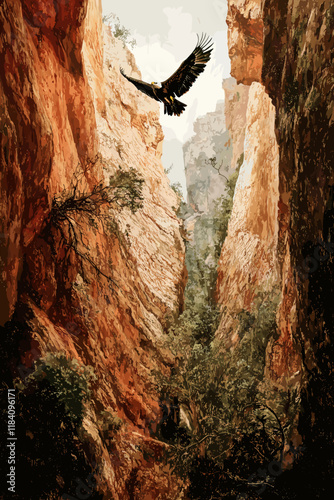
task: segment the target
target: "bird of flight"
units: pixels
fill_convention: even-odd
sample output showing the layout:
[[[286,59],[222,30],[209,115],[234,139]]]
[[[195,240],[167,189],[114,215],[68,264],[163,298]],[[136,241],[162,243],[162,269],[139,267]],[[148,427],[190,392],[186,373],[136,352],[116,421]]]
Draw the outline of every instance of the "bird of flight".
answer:
[[[157,101],[164,103],[164,114],[180,116],[186,107],[186,105],[174,98],[175,96],[180,97],[188,91],[195,81],[198,76],[204,71],[206,63],[210,60],[210,55],[213,49],[212,39],[206,35],[202,34],[201,38],[197,37],[197,43],[195,48],[188,58],[184,60],[177,70],[166,80],[162,82],[153,82],[150,84],[138,79],[127,76],[121,67],[120,70],[121,74],[141,91]]]

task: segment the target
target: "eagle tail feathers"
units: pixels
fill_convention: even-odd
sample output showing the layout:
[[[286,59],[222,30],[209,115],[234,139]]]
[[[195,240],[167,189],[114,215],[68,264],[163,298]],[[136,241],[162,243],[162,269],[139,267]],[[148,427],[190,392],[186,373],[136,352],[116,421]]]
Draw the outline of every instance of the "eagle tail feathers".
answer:
[[[164,114],[168,114],[170,116],[175,115],[180,116],[186,107],[186,104],[182,103],[182,102],[175,99],[174,99],[172,103],[173,104],[166,103],[165,101],[164,106]]]

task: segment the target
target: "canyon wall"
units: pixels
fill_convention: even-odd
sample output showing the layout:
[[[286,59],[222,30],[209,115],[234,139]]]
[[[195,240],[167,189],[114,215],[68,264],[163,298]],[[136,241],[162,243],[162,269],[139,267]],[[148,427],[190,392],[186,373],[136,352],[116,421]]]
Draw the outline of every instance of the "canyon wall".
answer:
[[[244,309],[249,310],[256,293],[263,287],[268,291],[274,287],[278,279],[277,253],[278,237],[277,207],[278,199],[278,150],[275,132],[275,109],[262,84],[257,81],[261,71],[262,57],[257,48],[259,43],[257,34],[260,28],[254,28],[254,24],[262,24],[258,20],[259,12],[244,4],[240,10],[231,2],[228,14],[227,22],[229,27],[229,46],[232,65],[232,76],[237,79],[223,83],[226,99],[226,121],[232,137],[234,166],[239,162],[240,169],[234,195],[232,212],[228,227],[228,233],[223,246],[218,265],[217,297],[224,310],[216,336],[229,345],[237,340],[236,334],[237,314]],[[240,21],[243,15],[244,21]]]
[[[35,2],[7,0],[0,5],[1,46],[0,51],[1,64],[5,71],[1,72],[1,291],[3,332],[18,332],[14,340],[17,349],[7,361],[14,377],[20,373],[20,367],[31,368],[33,361],[49,352],[62,352],[84,364],[93,366],[97,378],[83,424],[85,439],[92,461],[100,463],[101,489],[105,498],[138,498],[155,499],[164,494],[169,498],[175,485],[170,485],[168,473],[154,467],[151,454],[162,453],[161,446],[150,437],[149,429],[160,417],[158,396],[153,388],[151,370],[166,372],[172,356],[161,347],[165,329],[181,308],[185,278],[183,241],[180,234],[180,223],[175,213],[178,201],[164,173],[161,160],[163,134],[159,121],[159,105],[135,89],[119,72],[120,65],[130,75],[140,77],[133,55],[103,24],[100,0],[42,1]],[[131,168],[143,179],[143,206],[133,214],[129,208],[110,208],[110,218],[114,228],[109,234],[98,227],[74,221],[74,229],[80,232],[81,252],[88,250],[90,261],[82,260],[79,253],[71,250],[55,228],[45,235],[46,223],[55,199],[73,191],[75,181],[79,176],[83,192],[89,192],[101,181],[105,186],[118,171],[129,172]],[[125,424],[110,445],[101,438],[97,422],[101,408],[121,418]],[[71,495],[64,484],[63,491]]]
[[[332,72],[330,65],[332,54],[332,11],[328,2],[316,7],[311,2],[283,1],[277,9],[272,2],[230,0],[227,18],[232,74],[239,84],[250,84],[246,121],[246,135],[244,143],[244,159],[236,189],[228,237],[223,247],[219,267],[218,294],[220,302],[229,305],[231,297],[239,309],[249,306],[255,288],[266,282],[280,281],[282,285],[282,301],[279,313],[280,338],[268,354],[268,375],[276,381],[300,373],[302,349],[292,339],[300,328],[301,315],[305,316],[310,273],[320,262],[305,248],[314,245],[315,238],[323,238],[323,219],[332,179],[331,167],[332,107]],[[218,334],[222,334],[225,328],[223,320]],[[315,162],[320,170],[314,168]],[[300,307],[304,313],[298,313]]]
[[[239,84],[250,85],[245,126],[244,158],[235,192],[233,211],[219,264],[218,299],[225,309],[217,335],[228,346],[238,341],[235,312],[249,308],[257,288],[278,286],[280,293],[280,304],[277,315],[278,339],[270,341],[267,349],[265,375],[272,383],[288,388],[297,387],[300,392],[303,411],[299,417],[298,428],[309,448],[309,453],[319,465],[319,475],[330,474],[328,458],[334,453],[330,446],[322,436],[326,436],[326,423],[333,413],[333,404],[321,398],[321,385],[332,391],[332,338],[333,313],[329,298],[333,292],[333,270],[331,261],[333,229],[333,96],[334,10],[330,0],[317,3],[297,0],[275,1],[229,0],[227,18],[232,74]],[[326,448],[326,454],[318,455],[321,447]]]

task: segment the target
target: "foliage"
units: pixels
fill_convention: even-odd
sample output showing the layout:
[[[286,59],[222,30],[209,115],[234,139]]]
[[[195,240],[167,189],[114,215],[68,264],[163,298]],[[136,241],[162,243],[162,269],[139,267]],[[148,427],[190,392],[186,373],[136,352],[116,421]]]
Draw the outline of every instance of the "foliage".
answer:
[[[37,365],[35,370],[27,379],[28,385],[38,385],[44,380],[48,382],[52,391],[59,400],[64,406],[66,412],[75,425],[81,425],[84,414],[84,403],[89,401],[91,393],[90,388],[91,383],[96,379],[92,367],[80,365],[77,360],[68,358],[65,354],[59,353],[49,353],[43,358],[39,359],[36,363]]]
[[[226,181],[226,192],[217,200],[216,204],[216,208],[213,222],[216,229],[215,250],[215,257],[218,261],[222,246],[227,235],[228,227],[228,223],[231,216],[233,205],[233,201],[236,184],[238,178],[241,165],[243,161],[243,153],[238,161],[238,165],[236,169],[232,174]]]
[[[54,197],[50,213],[44,228],[44,238],[50,240],[51,229],[56,229],[60,234],[61,241],[69,250],[73,250],[81,260],[87,262],[94,268],[96,272],[102,275],[112,282],[111,277],[105,274],[90,256],[89,245],[82,238],[84,224],[97,232],[100,226],[104,233],[110,234],[117,233],[118,229],[116,222],[111,216],[110,209],[117,211],[127,208],[133,213],[142,207],[143,201],[142,191],[144,180],[137,175],[136,171],[132,168],[128,171],[123,171],[120,167],[114,176],[110,176],[108,186],[103,181],[97,182],[91,189],[86,188],[86,178],[99,160],[97,156],[94,160],[89,160],[83,169],[79,167],[75,172],[69,189],[65,190],[59,195]],[[82,265],[82,274],[85,274]],[[52,244],[54,250],[54,240]]]
[[[133,38],[131,38],[131,31],[120,24],[119,18],[113,13],[111,13],[102,17],[103,23],[111,27],[112,34],[116,37],[123,41],[124,46],[129,43],[132,49],[136,46],[136,40]]]
[[[167,174],[167,176],[171,173],[173,166],[173,164],[172,164],[168,167],[164,168],[164,172],[166,176]]]
[[[89,384],[94,378],[90,368],[82,367],[73,360],[69,360],[63,355],[54,355],[50,354],[38,362],[35,372],[24,379],[25,384],[16,381],[15,385],[16,409],[16,416],[15,435],[19,444],[16,448],[16,461],[15,465],[17,478],[25,478],[16,482],[16,497],[30,500],[39,499],[43,500],[60,498],[64,493],[75,497],[78,486],[77,478],[84,481],[88,478],[93,478],[99,472],[91,466],[87,453],[78,437],[78,429],[82,418],[84,401],[89,397]],[[89,497],[93,500],[101,499],[101,495],[94,489]],[[21,329],[21,338],[25,331]],[[2,412],[6,414],[6,407]]]
[[[257,469],[274,461],[280,463],[282,450],[289,434],[290,427],[298,409],[298,395],[271,387],[264,381],[265,352],[270,339],[276,340],[276,312],[278,304],[278,295],[275,289],[270,292],[258,292],[251,311],[242,311],[239,315],[238,344],[234,348],[222,351],[214,340],[214,335],[220,314],[209,306],[197,305],[186,310],[169,332],[168,345],[177,357],[177,364],[170,378],[158,377],[158,388],[164,400],[170,400],[175,396],[190,425],[176,428],[168,438],[169,444],[167,459],[173,470],[185,478],[191,478],[191,485],[188,492],[189,498],[210,499],[213,492],[221,494],[215,498],[222,498],[240,490],[240,485],[244,487],[244,491],[254,491],[254,487],[260,488],[266,478],[250,479]],[[202,493],[195,484],[202,482]],[[290,403],[288,410],[286,404],[288,399]],[[160,437],[166,440],[166,434]],[[213,483],[216,489],[211,489]],[[204,494],[205,487],[208,492]]]
[[[176,193],[180,200],[182,200],[183,196],[182,186],[180,182],[175,182],[170,185],[170,186],[175,193]]]

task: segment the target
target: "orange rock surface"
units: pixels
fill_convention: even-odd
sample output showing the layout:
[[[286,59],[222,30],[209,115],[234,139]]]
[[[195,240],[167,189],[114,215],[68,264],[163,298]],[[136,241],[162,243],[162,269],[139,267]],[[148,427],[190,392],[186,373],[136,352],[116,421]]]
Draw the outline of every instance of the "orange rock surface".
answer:
[[[29,353],[62,351],[92,367],[99,378],[83,425],[94,444],[96,460],[102,464],[103,490],[107,496],[122,499],[132,498],[128,480],[136,475],[136,498],[155,499],[174,488],[168,482],[168,474],[155,468],[137,449],[140,444],[160,454],[162,445],[149,438],[148,427],[159,419],[158,396],[153,389],[151,370],[165,371],[171,357],[161,346],[165,328],[182,307],[183,288],[185,284],[184,247],[175,211],[178,201],[165,175],[161,162],[163,133],[160,125],[158,104],[136,90],[119,73],[120,64],[130,74],[140,76],[132,54],[102,26],[101,3],[94,0],[72,0],[68,2],[7,0],[0,8],[0,55],[3,71],[0,78],[1,124],[1,276],[2,324],[16,313],[18,303],[27,305],[30,311],[31,347],[21,354],[21,363],[30,363]],[[111,212],[111,216],[118,224],[119,236],[109,235],[86,225],[81,228],[81,235],[89,249],[90,257],[106,275],[112,275],[113,285],[86,263],[82,275],[79,258],[55,241],[56,254],[42,233],[53,198],[71,187],[75,173],[99,153],[102,159],[84,177],[85,189],[89,190],[99,181],[107,182],[120,166],[125,172],[132,167],[145,180],[143,208],[132,214],[129,209]],[[119,415],[128,424],[116,444],[117,452],[122,457],[120,466],[100,438],[96,426],[97,403]]]

